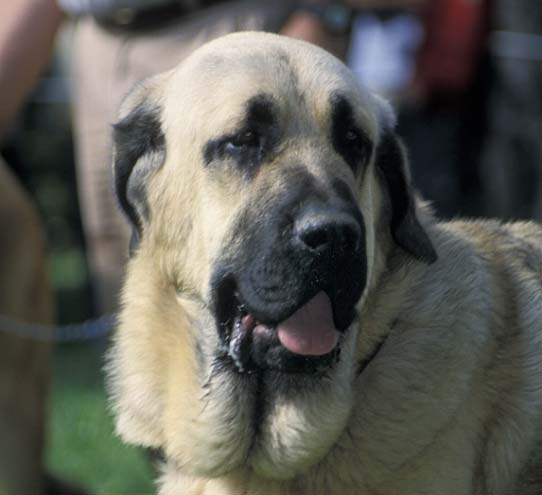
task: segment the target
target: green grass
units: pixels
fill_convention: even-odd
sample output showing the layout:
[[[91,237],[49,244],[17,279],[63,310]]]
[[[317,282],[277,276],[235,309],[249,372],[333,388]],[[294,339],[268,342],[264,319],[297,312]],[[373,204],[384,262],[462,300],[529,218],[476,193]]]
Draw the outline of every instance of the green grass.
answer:
[[[84,488],[92,495],[127,495],[150,494],[155,492],[152,482],[154,475],[152,467],[143,451],[123,445],[113,432],[113,422],[107,403],[103,379],[103,355],[106,348],[104,343],[85,343],[59,346],[55,351],[53,357],[53,375],[49,400],[48,434],[46,456],[48,470],[57,477],[64,479]]]

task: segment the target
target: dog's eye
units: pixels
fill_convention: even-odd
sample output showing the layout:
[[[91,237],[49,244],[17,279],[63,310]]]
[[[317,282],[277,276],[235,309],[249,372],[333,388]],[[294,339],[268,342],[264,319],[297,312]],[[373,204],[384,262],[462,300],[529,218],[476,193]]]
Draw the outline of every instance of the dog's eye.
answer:
[[[229,139],[226,143],[226,151],[240,151],[244,150],[248,148],[260,148],[260,137],[256,131],[251,130],[247,130],[235,135]]]
[[[360,148],[362,147],[363,143],[363,141],[359,132],[354,128],[350,128],[346,131],[345,135],[345,139],[348,144],[349,145],[353,147]]]
[[[356,163],[361,163],[366,162],[370,155],[371,151],[371,147],[369,142],[359,130],[355,127],[349,127],[345,132],[343,136],[343,142],[345,147]]]

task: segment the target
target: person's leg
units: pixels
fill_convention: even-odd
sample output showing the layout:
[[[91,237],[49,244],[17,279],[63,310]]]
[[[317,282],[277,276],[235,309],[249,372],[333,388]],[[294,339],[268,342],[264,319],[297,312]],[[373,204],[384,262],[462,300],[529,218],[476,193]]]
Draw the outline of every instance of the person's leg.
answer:
[[[11,495],[42,494],[44,489],[42,457],[44,440],[45,412],[46,397],[49,379],[49,364],[50,344],[20,337],[12,333],[0,323],[0,495]],[[52,295],[47,276],[45,257],[45,241],[40,221],[28,197],[0,159],[0,315],[28,322],[51,323],[53,318]]]
[[[76,147],[79,198],[89,264],[97,309],[100,314],[114,312],[118,304],[118,294],[128,250],[128,228],[117,207],[113,193],[111,169],[111,126],[113,122],[117,103],[116,72],[121,62],[122,40],[98,29],[91,19],[80,21],[77,30],[77,39],[74,64],[74,135]]]

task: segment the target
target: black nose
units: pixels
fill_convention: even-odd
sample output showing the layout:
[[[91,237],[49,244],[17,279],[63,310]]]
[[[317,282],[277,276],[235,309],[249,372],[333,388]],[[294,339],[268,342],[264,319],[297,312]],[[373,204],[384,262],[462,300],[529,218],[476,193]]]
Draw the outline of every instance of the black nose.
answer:
[[[328,211],[309,210],[303,213],[296,221],[294,227],[294,237],[298,245],[302,248],[318,254],[343,254],[355,252],[359,247],[361,232],[361,228],[359,224],[352,216],[345,212],[332,210]]]

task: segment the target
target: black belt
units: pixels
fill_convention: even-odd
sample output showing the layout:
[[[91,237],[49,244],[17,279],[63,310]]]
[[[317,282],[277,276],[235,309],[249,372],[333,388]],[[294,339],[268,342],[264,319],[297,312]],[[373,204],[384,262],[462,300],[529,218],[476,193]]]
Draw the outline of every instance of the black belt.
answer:
[[[199,3],[198,7],[189,7],[178,2],[168,4],[145,9],[141,9],[121,8],[106,17],[96,18],[98,24],[107,29],[118,31],[131,32],[144,31],[163,27],[179,18],[198,11],[218,3],[223,3],[228,0],[210,0]]]

